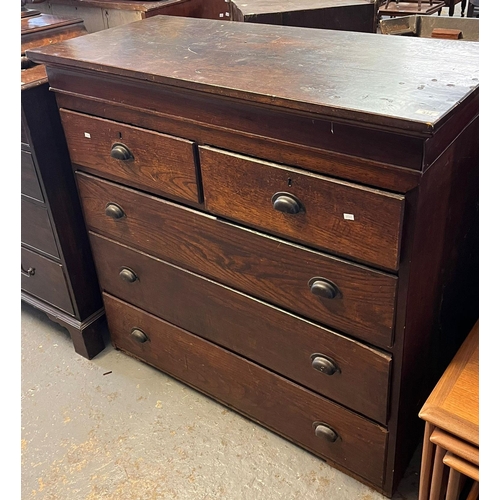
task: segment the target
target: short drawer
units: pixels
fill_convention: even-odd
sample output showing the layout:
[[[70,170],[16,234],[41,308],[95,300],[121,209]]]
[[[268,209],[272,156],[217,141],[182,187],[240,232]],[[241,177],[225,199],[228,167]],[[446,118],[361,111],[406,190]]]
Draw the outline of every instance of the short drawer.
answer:
[[[48,211],[45,207],[21,198],[21,241],[25,244],[52,256],[58,258],[59,254],[52,226],[49,217]]]
[[[238,411],[323,458],[331,461],[381,487],[383,479],[388,432],[385,429],[294,383],[230,352],[105,293],[104,298],[105,308],[113,345],[118,348],[152,365]]]
[[[198,203],[199,199],[193,142],[186,140],[116,122],[61,109],[60,113],[72,162],[76,165],[102,176],[159,194]]]
[[[397,277],[318,252],[223,221],[213,216],[81,173],[76,174],[87,226],[96,232],[242,291],[383,348],[390,347],[392,343]]]
[[[381,191],[283,166],[208,147],[200,147],[200,158],[206,208],[211,212],[290,239],[366,263],[390,270],[398,270],[404,203],[404,196]]]
[[[21,289],[70,314],[74,314],[74,310],[72,304],[62,265],[25,248],[21,248]]]
[[[43,202],[44,200],[39,181],[36,172],[33,160],[31,153],[25,151],[21,151],[21,193],[38,201]]]
[[[110,293],[182,328],[238,353],[380,422],[385,422],[389,397],[389,381],[391,357],[386,354],[224,286],[98,235],[91,232],[90,236],[101,288]]]

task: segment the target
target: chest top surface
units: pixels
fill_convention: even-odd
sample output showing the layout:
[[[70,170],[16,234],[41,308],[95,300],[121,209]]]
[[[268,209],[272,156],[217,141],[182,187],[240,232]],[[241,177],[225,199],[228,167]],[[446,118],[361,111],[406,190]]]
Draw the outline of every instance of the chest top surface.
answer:
[[[186,88],[329,117],[417,132],[431,133],[466,99],[479,91],[479,44],[475,43],[386,36],[374,34],[267,25],[164,16],[157,16],[29,52],[29,57],[37,62],[67,66]]]
[[[373,0],[290,0],[286,1],[280,0],[232,0],[245,15],[260,14],[271,12],[287,12],[308,10],[321,9],[354,5],[373,4]]]

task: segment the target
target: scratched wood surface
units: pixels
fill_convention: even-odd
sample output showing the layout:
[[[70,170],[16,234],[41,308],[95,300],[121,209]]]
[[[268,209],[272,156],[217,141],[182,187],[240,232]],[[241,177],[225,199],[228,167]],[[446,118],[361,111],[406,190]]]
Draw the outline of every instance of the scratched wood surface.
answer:
[[[321,9],[354,5],[373,4],[372,0],[237,0],[232,2],[241,10],[244,15],[267,13],[285,12]]]
[[[156,16],[152,18],[61,43],[56,46],[31,50],[28,55],[37,62],[61,64],[104,73],[110,73],[272,105],[380,126],[394,127],[419,133],[430,133],[442,124],[466,98],[479,92],[479,43],[456,44],[454,40],[429,40],[401,37],[383,37],[375,34],[241,23],[222,22],[214,20]],[[438,59],[440,64],[428,64]]]

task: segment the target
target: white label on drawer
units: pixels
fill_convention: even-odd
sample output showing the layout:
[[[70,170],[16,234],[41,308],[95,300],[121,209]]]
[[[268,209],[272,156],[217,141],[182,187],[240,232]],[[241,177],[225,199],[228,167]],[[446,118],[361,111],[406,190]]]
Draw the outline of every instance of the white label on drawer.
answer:
[[[91,134],[87,132],[85,132],[84,135],[85,138],[91,138]]]
[[[224,13],[220,13],[219,16],[219,17],[223,18],[221,17],[224,17]]]
[[[354,220],[354,215],[352,214],[344,213],[343,216],[345,220]]]

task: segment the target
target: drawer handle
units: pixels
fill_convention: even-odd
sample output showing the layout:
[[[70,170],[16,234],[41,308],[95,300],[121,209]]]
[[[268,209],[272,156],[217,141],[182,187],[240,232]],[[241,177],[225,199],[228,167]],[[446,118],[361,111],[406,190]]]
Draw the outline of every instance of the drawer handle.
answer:
[[[130,334],[135,341],[142,344],[143,343],[147,342],[149,339],[147,335],[141,330],[137,328],[134,328],[131,332]]]
[[[339,290],[335,284],[328,280],[321,278],[316,277],[310,279],[308,283],[311,293],[319,297],[329,299],[333,299],[339,294]]]
[[[273,208],[278,211],[289,214],[296,214],[303,211],[303,207],[300,201],[296,197],[291,194],[284,192],[278,192],[273,195],[271,200],[273,204]]]
[[[338,434],[329,426],[327,424],[320,422],[314,422],[313,426],[314,428],[315,435],[320,438],[328,441],[333,443],[339,438]]]
[[[318,371],[325,374],[330,376],[340,370],[332,359],[328,357],[318,353],[311,354],[312,363],[312,367]]]
[[[138,277],[135,272],[128,268],[124,267],[125,268],[122,268],[119,274],[121,278],[125,281],[129,283],[132,283],[138,280]]]
[[[29,277],[35,275],[35,268],[29,267],[28,270],[25,270],[21,263],[21,272],[24,276]]]
[[[108,203],[106,206],[105,211],[106,215],[116,220],[123,218],[125,214],[122,208],[118,205],[114,203]]]
[[[110,154],[112,158],[123,161],[127,161],[135,159],[134,158],[134,157],[130,150],[124,144],[118,143],[116,143],[112,146]]]

